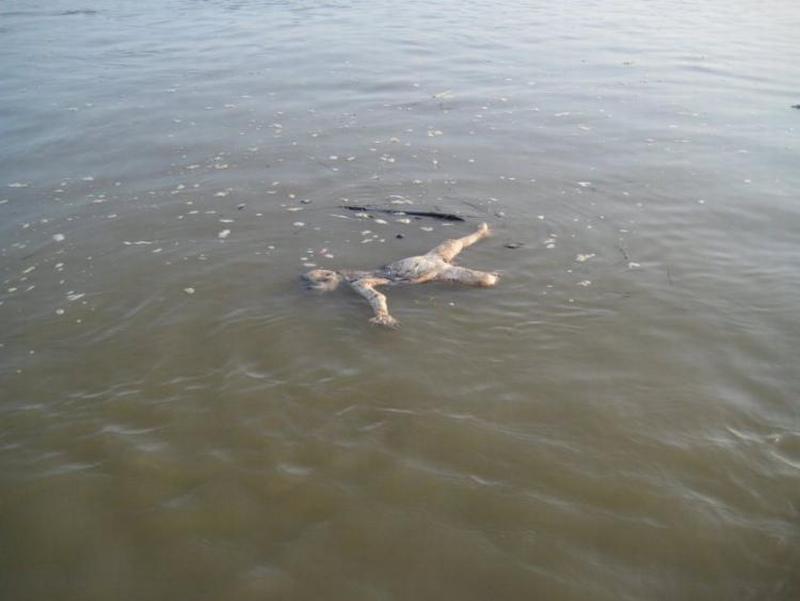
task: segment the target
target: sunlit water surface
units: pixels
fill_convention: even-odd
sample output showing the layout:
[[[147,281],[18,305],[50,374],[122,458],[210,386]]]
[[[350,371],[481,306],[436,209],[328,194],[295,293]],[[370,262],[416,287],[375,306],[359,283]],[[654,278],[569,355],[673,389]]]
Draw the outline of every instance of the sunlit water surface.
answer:
[[[0,597],[11,600],[490,600],[787,600],[800,598],[800,383],[798,379],[800,282],[800,110],[800,10],[794,1],[643,1],[411,2],[4,0],[0,19]],[[389,303],[402,328],[392,332],[369,325],[367,304],[346,289],[323,297],[304,293],[296,276],[310,266],[372,268],[470,231],[485,220],[496,235],[462,254],[462,265],[501,272],[501,284],[491,291],[432,285],[391,290]],[[458,212],[467,223],[365,218],[338,207],[347,204]]]

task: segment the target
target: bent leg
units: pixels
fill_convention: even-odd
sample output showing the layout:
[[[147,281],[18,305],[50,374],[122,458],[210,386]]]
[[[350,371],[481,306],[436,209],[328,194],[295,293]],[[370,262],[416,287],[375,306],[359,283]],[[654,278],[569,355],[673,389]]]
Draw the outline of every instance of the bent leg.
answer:
[[[379,278],[364,278],[350,282],[351,287],[369,303],[375,315],[369,322],[393,328],[399,325],[397,321],[389,314],[386,296],[375,290],[376,286],[384,285],[390,283],[390,280]]]
[[[490,229],[486,223],[482,223],[479,227],[476,232],[467,236],[461,238],[448,240],[433,249],[429,254],[435,254],[439,256],[444,260],[448,262],[457,256],[463,249],[468,247],[484,238],[490,236]]]
[[[495,286],[499,278],[496,274],[469,269],[460,267],[452,266],[439,274],[436,279],[440,281],[465,284],[466,285],[484,287],[490,287]]]

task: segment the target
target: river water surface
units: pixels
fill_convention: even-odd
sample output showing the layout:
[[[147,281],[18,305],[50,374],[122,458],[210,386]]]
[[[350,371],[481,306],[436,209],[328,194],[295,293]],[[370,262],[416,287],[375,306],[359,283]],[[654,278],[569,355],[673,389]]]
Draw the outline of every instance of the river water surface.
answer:
[[[11,600],[709,600],[800,599],[800,324],[800,143],[800,10],[794,1],[574,0],[398,2],[377,1],[4,0],[0,16],[0,597]],[[371,326],[367,304],[347,289],[321,296],[305,293],[297,277],[311,266],[370,269],[472,231],[483,220],[495,235],[462,254],[461,264],[502,274],[494,290],[432,285],[390,290],[389,303],[402,328],[394,331]],[[346,204],[456,212],[465,223],[350,213]]]

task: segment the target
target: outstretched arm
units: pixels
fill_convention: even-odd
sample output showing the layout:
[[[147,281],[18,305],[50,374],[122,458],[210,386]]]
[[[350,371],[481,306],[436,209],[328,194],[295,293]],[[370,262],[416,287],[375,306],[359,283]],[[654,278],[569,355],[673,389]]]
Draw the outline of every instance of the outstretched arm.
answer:
[[[350,282],[351,287],[360,295],[365,298],[370,305],[375,315],[370,321],[371,323],[394,328],[399,326],[398,322],[389,314],[387,305],[386,296],[375,290],[376,286],[384,285],[390,283],[390,280],[379,278],[364,278]]]
[[[429,254],[434,254],[439,256],[444,260],[448,262],[457,256],[463,249],[468,247],[484,238],[488,237],[491,233],[487,223],[482,223],[479,227],[476,232],[467,236],[461,238],[448,240],[431,250]]]

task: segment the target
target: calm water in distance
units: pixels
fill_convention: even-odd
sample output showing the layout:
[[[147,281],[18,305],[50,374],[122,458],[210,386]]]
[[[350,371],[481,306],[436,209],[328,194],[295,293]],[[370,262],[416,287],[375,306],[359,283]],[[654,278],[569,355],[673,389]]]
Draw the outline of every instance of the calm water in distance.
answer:
[[[297,600],[790,600],[800,598],[800,142],[800,9],[795,1],[572,0],[397,2],[383,1],[5,0],[0,9],[0,597],[9,600]],[[370,269],[470,231],[485,220],[496,234],[462,254],[463,265],[502,273],[501,285],[491,291],[432,285],[391,290],[389,303],[402,328],[393,332],[370,326],[368,306],[346,289],[320,297],[304,293],[296,276],[311,266]],[[467,223],[364,218],[339,208],[346,203],[459,212]]]

